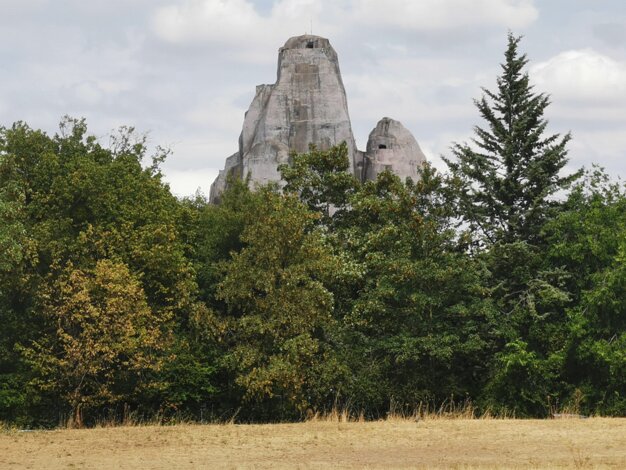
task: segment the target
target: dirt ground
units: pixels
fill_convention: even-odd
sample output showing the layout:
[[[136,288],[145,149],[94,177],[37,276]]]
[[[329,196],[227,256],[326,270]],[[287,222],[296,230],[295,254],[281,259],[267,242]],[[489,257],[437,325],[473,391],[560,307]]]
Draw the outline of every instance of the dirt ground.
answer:
[[[319,422],[265,425],[193,425],[124,427],[26,432],[12,430],[0,432],[0,469],[118,469],[307,468],[605,468],[626,469],[626,419],[593,418],[556,420],[425,420],[417,422],[406,420],[357,423]]]

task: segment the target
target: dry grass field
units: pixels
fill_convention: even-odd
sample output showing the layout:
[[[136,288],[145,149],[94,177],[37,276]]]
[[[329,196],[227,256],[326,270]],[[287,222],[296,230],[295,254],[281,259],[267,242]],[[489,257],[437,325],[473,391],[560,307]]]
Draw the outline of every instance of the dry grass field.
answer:
[[[626,419],[591,418],[551,420],[445,419],[406,420],[398,419],[376,422],[313,421],[298,424],[248,425],[199,425],[106,427],[93,429],[23,432],[8,430],[0,431],[0,469],[56,469],[79,468],[125,469],[300,468],[561,468],[605,468],[626,469]]]

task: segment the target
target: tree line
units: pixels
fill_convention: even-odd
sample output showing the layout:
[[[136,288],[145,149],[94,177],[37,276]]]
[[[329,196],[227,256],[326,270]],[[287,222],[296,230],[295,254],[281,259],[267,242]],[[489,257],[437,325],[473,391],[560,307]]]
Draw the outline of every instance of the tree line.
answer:
[[[446,174],[425,165],[418,181],[402,180],[386,171],[375,181],[360,183],[348,171],[347,145],[295,155],[280,170],[285,184],[249,189],[248,182],[231,179],[219,205],[210,205],[202,195],[178,200],[163,181],[159,165],[169,152],[158,148],[148,166],[146,141],[131,128],[122,128],[106,146],[89,134],[84,120],[65,118],[54,137],[21,122],[0,129],[0,421],[26,426],[53,426],[67,420],[77,426],[122,419],[130,413],[147,418],[220,419],[237,413],[239,420],[264,422],[301,419],[307,412],[346,407],[375,419],[394,407],[410,410],[419,405],[471,400],[480,412],[539,417],[564,408],[606,415],[626,415],[626,190],[600,169],[565,173],[569,136],[549,135],[544,114],[550,98],[533,90],[526,72],[527,57],[519,52],[519,38],[510,35],[497,87],[475,102],[483,122],[471,143],[453,144]]]

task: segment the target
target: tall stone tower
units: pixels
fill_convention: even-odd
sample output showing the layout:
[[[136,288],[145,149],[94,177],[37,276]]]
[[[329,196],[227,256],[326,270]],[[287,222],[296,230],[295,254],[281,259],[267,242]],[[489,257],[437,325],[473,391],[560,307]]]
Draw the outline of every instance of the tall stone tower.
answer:
[[[210,202],[218,202],[226,184],[227,176],[231,174],[241,178],[249,176],[252,186],[274,181],[280,183],[280,176],[277,165],[288,162],[290,152],[304,153],[311,143],[324,150],[345,141],[348,147],[351,171],[358,179],[375,178],[377,173],[386,169],[396,172],[401,177],[417,177],[417,167],[426,161],[414,138],[399,122],[384,118],[371,134],[366,153],[356,150],[348,109],[346,95],[339,67],[338,58],[328,39],[311,35],[304,35],[289,39],[279,51],[277,80],[274,85],[258,85],[255,96],[245,116],[238,151],[226,159],[225,167],[211,186]],[[377,141],[389,142],[387,150],[380,147],[386,145]]]

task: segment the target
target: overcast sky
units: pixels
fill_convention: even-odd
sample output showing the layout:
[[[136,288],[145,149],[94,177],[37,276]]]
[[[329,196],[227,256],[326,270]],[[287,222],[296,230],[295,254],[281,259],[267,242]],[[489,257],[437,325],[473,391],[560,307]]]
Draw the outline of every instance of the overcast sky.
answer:
[[[126,124],[148,133],[150,144],[172,147],[173,154],[162,168],[175,194],[190,195],[198,188],[206,192],[227,156],[236,151],[244,115],[258,84],[276,82],[277,51],[289,37],[311,32],[329,38],[339,56],[357,146],[364,149],[369,132],[384,115],[401,121],[415,136],[429,160],[441,168],[440,154],[448,155],[451,142],[468,140],[473,126],[480,123],[473,99],[481,96],[481,87],[493,88],[503,57],[508,29],[524,36],[521,48],[530,58],[529,71],[537,90],[551,94],[553,104],[549,108],[550,132],[573,132],[570,148],[571,168],[598,163],[616,176],[626,177],[626,1],[620,0],[134,0],[0,0],[0,125],[8,126],[19,119],[54,134],[63,115],[86,118],[91,133],[104,138],[113,129]]]

